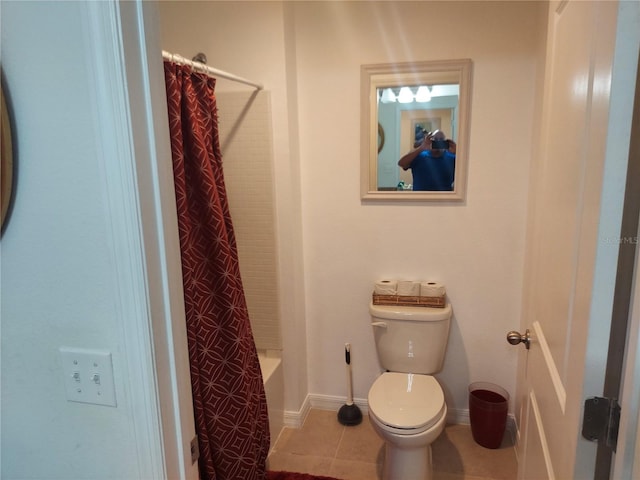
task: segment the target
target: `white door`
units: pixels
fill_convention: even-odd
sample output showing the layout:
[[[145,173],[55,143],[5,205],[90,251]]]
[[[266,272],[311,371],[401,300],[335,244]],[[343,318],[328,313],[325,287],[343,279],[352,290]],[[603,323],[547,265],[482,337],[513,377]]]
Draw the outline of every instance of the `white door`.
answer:
[[[624,407],[621,413],[620,431],[618,437],[618,444],[611,478],[618,479],[640,479],[640,255],[636,255],[635,264],[635,275],[630,316],[627,350],[626,365],[622,392],[620,396],[621,402]],[[640,140],[640,121],[633,134]],[[637,244],[640,231],[631,237]],[[639,91],[636,98],[640,98]]]
[[[530,350],[521,350],[518,391],[519,439],[519,479],[554,479],[593,478],[596,444],[581,438],[582,406],[585,396],[601,395],[607,351],[617,258],[617,239],[620,230],[626,158],[619,159],[624,169],[612,162],[608,153],[614,130],[609,122],[611,85],[619,2],[562,1],[549,3],[548,36],[540,142],[534,160],[523,314],[523,328],[531,332]]]

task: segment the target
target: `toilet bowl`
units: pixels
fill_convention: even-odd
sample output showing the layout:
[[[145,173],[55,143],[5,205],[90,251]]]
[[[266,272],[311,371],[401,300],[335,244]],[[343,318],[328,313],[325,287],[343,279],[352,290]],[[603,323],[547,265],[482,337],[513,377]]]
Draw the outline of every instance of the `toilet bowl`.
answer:
[[[385,456],[383,464],[383,480],[428,480],[432,478],[431,445],[443,431],[446,421],[447,409],[442,388],[433,375],[441,370],[447,345],[452,309],[449,303],[443,308],[435,308],[400,306],[383,306],[370,304],[371,321],[379,361],[384,372],[373,382],[368,395],[368,409],[372,427],[385,443]]]
[[[369,392],[368,399],[371,424],[376,432],[385,442],[385,458],[383,470],[383,480],[427,480],[431,478],[432,465],[430,444],[438,438],[445,426],[447,410],[442,389],[434,377],[427,375],[387,372],[376,379]]]

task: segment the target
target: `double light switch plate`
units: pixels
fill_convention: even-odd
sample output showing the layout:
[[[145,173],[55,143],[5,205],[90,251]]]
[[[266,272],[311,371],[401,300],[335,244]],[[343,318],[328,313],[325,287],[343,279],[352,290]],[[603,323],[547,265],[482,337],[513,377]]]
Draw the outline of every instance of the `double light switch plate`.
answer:
[[[64,347],[60,347],[60,354],[62,359],[65,382],[66,395],[69,401],[110,406],[116,406],[116,398],[111,353],[104,350],[93,350]]]

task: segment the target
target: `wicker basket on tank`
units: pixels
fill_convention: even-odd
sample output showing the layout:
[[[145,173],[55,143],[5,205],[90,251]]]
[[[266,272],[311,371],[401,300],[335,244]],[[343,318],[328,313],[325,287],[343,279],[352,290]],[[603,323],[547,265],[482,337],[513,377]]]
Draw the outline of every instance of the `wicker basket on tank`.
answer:
[[[428,307],[435,308],[444,308],[446,304],[445,296],[432,297],[420,296],[383,295],[374,293],[372,295],[374,305],[406,306]]]

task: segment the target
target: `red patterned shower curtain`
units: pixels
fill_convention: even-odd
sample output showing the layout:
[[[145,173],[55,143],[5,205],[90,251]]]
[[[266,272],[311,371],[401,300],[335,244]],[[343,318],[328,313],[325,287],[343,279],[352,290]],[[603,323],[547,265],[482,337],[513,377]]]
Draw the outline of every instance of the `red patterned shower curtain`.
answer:
[[[267,408],[263,382],[245,300],[239,269],[236,244],[224,183],[218,131],[216,98],[214,94],[215,80],[203,74],[192,72],[190,67],[164,61],[181,251],[189,353],[196,426],[200,449],[200,475],[202,480],[263,480],[266,474],[265,463],[269,447],[269,430]]]

